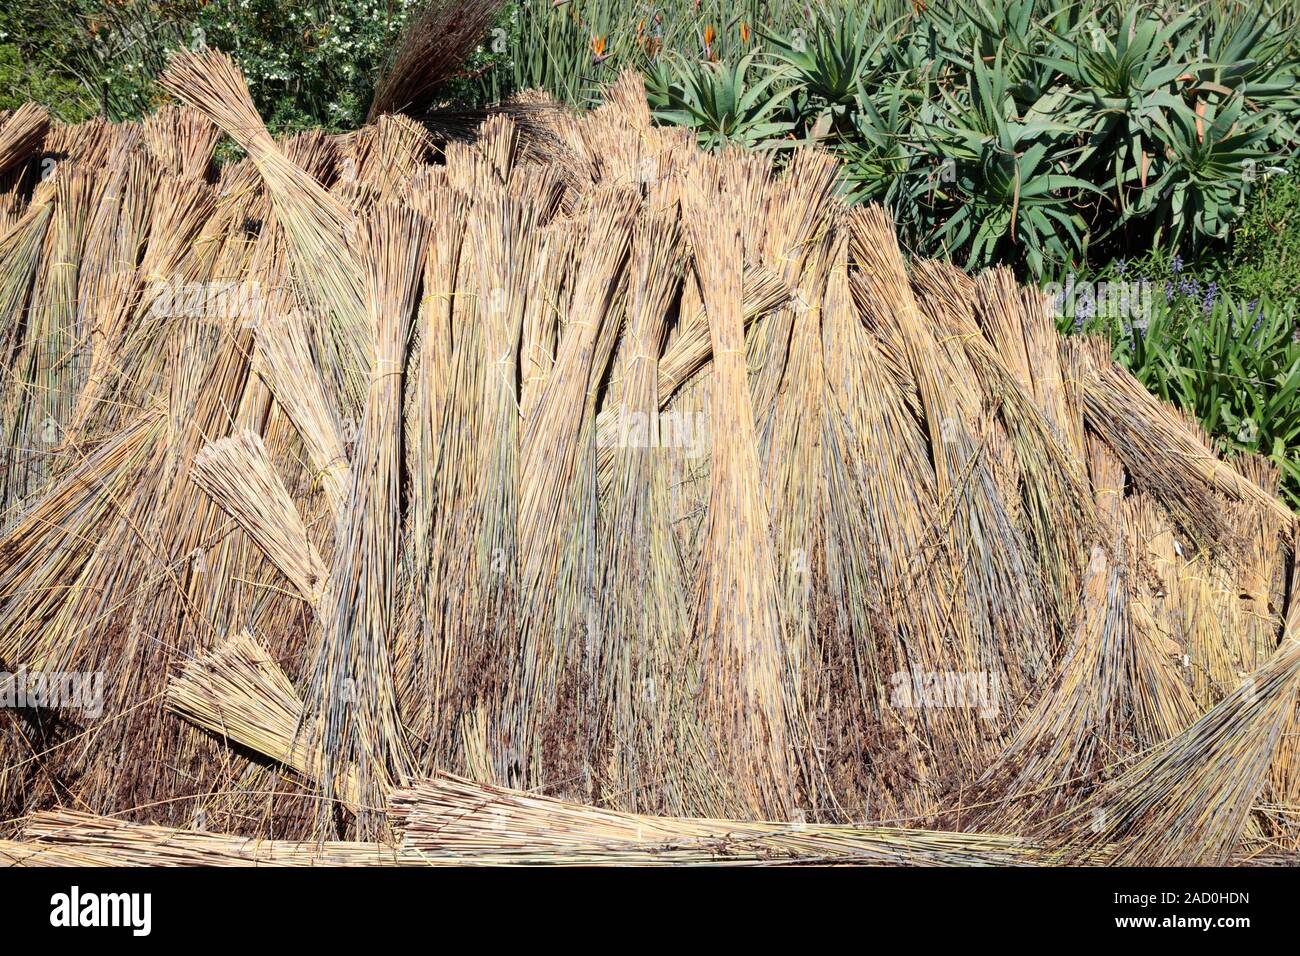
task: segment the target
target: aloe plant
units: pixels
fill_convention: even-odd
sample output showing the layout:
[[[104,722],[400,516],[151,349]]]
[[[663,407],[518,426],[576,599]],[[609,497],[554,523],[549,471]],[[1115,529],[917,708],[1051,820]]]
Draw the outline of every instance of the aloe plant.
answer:
[[[1108,194],[1118,208],[1121,222],[1131,215],[1130,205],[1148,186],[1152,162],[1159,162],[1163,154],[1158,124],[1166,113],[1192,116],[1191,106],[1174,92],[1181,77],[1189,78],[1201,62],[1191,58],[1195,35],[1188,29],[1193,18],[1188,13],[1166,24],[1132,10],[1112,37],[1097,21],[1070,37],[1055,36],[1060,55],[1050,53],[1041,58],[1062,75],[1065,112],[1089,134],[1079,158],[1080,168],[1094,168],[1093,181],[1106,183]]]
[[[759,34],[771,45],[771,58],[793,79],[791,94],[806,101],[795,105],[796,111],[816,113],[812,125],[816,138],[823,138],[836,129],[844,129],[855,106],[867,99],[865,90],[880,85],[886,66],[886,51],[893,31],[885,28],[866,10],[847,7],[834,12],[821,11],[810,28],[802,26],[790,35],[759,27]]]
[[[660,122],[692,128],[704,148],[714,148],[727,144],[750,146],[769,144],[791,132],[795,125],[791,121],[778,119],[788,94],[780,84],[785,77],[781,71],[771,70],[761,74],[755,83],[750,78],[760,72],[751,68],[756,54],[748,54],[733,65],[712,62],[692,63],[680,58],[658,64],[648,75],[647,92],[654,116]]]
[[[1206,58],[1218,66],[1209,71],[1208,81],[1246,96],[1259,108],[1272,110],[1278,121],[1271,143],[1277,150],[1293,148],[1300,140],[1297,124],[1300,119],[1300,60],[1297,56],[1295,39],[1300,33],[1300,16],[1293,12],[1285,19],[1279,14],[1251,8],[1231,12],[1214,25],[1205,41]]]
[[[1272,131],[1263,114],[1242,116],[1243,98],[1237,94],[1222,105],[1195,116],[1177,110],[1152,120],[1162,130],[1170,158],[1136,211],[1153,213],[1156,241],[1166,240],[1171,247],[1178,248],[1185,238],[1192,247],[1208,238],[1225,239],[1229,224],[1236,218],[1249,180],[1245,172],[1272,155],[1264,146]]]
[[[846,136],[838,145],[838,153],[844,164],[842,176],[843,194],[849,202],[876,201],[888,206],[894,214],[896,222],[907,222],[913,219],[909,187],[916,174],[918,151],[910,139],[916,106],[907,92],[900,88],[895,88],[875,97],[863,97],[852,117],[852,135]]]
[[[1018,115],[999,51],[991,66],[975,56],[966,99],[945,91],[940,121],[929,128],[950,175],[938,175],[937,182],[917,185],[916,192],[931,190],[939,207],[952,212],[933,233],[929,245],[946,248],[954,254],[963,253],[968,264],[977,265],[1000,259],[1014,248],[1032,275],[1040,275],[1048,263],[1072,262],[1085,251],[1088,230],[1081,214],[1072,207],[1072,196],[1097,189],[1092,184],[1070,174],[1064,136],[1072,131],[1063,124]]]

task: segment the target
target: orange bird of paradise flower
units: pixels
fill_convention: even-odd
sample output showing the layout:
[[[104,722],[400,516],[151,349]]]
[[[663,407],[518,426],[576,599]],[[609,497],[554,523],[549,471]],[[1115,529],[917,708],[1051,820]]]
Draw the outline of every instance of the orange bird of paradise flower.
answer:
[[[740,36],[743,43],[748,43],[750,35],[750,29],[747,23],[742,22],[739,27]]]
[[[591,46],[594,57],[597,62],[605,58],[606,36],[598,34],[593,34],[591,38]]]

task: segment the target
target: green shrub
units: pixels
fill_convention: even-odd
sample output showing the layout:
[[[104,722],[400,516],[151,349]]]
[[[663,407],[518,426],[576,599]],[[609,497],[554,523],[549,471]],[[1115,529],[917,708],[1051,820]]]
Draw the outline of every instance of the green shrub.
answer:
[[[294,0],[212,0],[199,10],[192,27],[192,36],[233,56],[245,75],[257,107],[273,130],[318,126],[333,130],[352,129],[363,123],[377,76],[407,16],[422,4],[417,0],[338,0],[304,3]]]
[[[46,106],[55,117],[65,122],[75,122],[88,118],[98,110],[99,104],[89,98],[82,86],[70,78],[60,76],[33,63],[25,56],[18,45],[11,43],[0,43],[0,110],[13,109],[30,100]]]
[[[1061,6],[1049,0],[953,0],[947,3],[716,3],[675,0],[653,5],[632,0],[571,0],[565,3],[516,2],[482,86],[487,96],[537,84],[569,102],[588,106],[598,87],[629,65],[644,70],[659,121],[690,126],[707,147],[738,140],[769,149],[808,141],[836,151],[845,160],[845,195],[888,202],[905,234],[921,252],[950,255],[974,267],[1003,262],[1033,276],[1104,260],[1132,248],[1181,248],[1201,262],[1220,254],[1251,186],[1250,170],[1289,162],[1300,142],[1300,55],[1295,11],[1287,4],[1206,3],[1171,14],[1162,6],[1096,2]],[[755,102],[742,102],[747,90],[763,91]]]
[[[48,8],[28,0],[7,0],[0,8],[0,109],[11,109],[30,100],[47,107],[56,118],[68,122],[76,122],[94,114],[100,107],[100,96],[90,94],[86,86],[61,66],[61,59],[67,53],[67,32],[61,17],[52,18]]]
[[[1243,216],[1236,226],[1233,234],[1231,268],[1228,279],[1235,291],[1242,295],[1282,301],[1300,298],[1300,184],[1295,173],[1267,175],[1258,181]]]
[[[102,110],[113,120],[140,117],[162,100],[156,80],[172,50],[206,44],[232,54],[243,70],[255,102],[271,128],[278,131],[315,126],[336,130],[355,128],[363,122],[378,73],[404,21],[420,0],[207,0],[74,0],[55,6],[39,6],[18,0],[26,8],[0,18],[0,41],[11,38],[0,61],[0,89],[10,100],[34,99],[52,107],[60,118],[74,120]]]

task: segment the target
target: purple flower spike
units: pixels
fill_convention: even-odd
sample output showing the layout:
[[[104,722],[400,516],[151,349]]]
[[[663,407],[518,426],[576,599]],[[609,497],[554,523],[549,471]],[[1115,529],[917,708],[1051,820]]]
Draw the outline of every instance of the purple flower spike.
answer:
[[[1256,332],[1260,326],[1263,320],[1263,310],[1259,300],[1255,299],[1248,304],[1248,311],[1255,316],[1254,322],[1251,329],[1252,333]]]

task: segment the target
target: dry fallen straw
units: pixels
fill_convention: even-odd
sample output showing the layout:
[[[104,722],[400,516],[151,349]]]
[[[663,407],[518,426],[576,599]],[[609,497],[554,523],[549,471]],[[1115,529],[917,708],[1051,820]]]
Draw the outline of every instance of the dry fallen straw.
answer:
[[[450,144],[411,120],[386,116],[348,136],[271,137],[231,60],[206,50],[179,53],[163,82],[182,102],[139,124],[62,126],[26,106],[0,122],[0,765],[1,861],[23,864],[311,865],[862,862],[899,864],[1208,863],[1285,860],[1300,850],[1300,666],[1293,516],[1275,497],[1276,474],[1260,460],[1225,460],[1185,417],[1152,398],[1094,342],[1057,336],[1049,302],[1002,270],[970,278],[946,263],[906,260],[882,209],[844,207],[833,193],[834,161],[805,150],[777,169],[769,156],[700,153],[678,132],[653,128],[631,74],[590,115],[570,115],[533,98]],[[423,96],[398,68],[377,109]],[[249,156],[216,169],[211,155],[224,134]],[[89,679],[69,698],[60,674]]]

